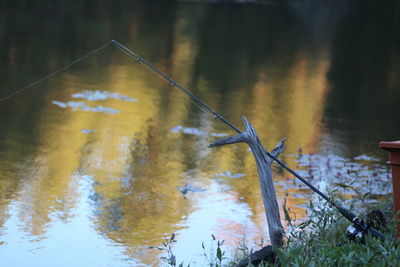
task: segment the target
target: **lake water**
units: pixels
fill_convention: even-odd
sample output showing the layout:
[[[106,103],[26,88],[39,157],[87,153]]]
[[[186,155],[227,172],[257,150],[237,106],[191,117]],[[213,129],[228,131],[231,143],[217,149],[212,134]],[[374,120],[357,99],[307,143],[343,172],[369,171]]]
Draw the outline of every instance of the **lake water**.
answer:
[[[398,109],[400,98],[400,4],[375,4],[369,0],[362,4],[318,1],[289,1],[285,4],[263,3],[221,3],[186,1],[70,1],[5,1],[0,3],[0,99],[114,39],[137,52],[179,82],[241,129],[243,114],[253,124],[266,148],[270,150],[283,138],[287,138],[286,148],[280,158],[325,192],[338,189],[344,198],[355,198],[358,207],[382,200],[391,190],[387,154],[377,147],[380,140],[398,140],[400,136]],[[109,46],[81,62],[0,104],[0,266],[160,266],[163,252],[148,246],[160,246],[174,231],[177,242],[173,249],[179,261],[192,262],[192,266],[201,266],[206,263],[201,245],[204,240],[208,253],[212,233],[218,240],[227,240],[223,247],[231,256],[241,241],[255,249],[262,240],[268,244],[268,233],[254,159],[247,146],[240,144],[217,148],[208,148],[208,143],[235,133],[198,108],[161,79],[113,46]],[[273,169],[279,205],[285,202],[298,221],[306,218],[309,200],[318,201],[317,197],[291,175],[274,165]],[[344,188],[343,184],[351,184],[353,188]]]

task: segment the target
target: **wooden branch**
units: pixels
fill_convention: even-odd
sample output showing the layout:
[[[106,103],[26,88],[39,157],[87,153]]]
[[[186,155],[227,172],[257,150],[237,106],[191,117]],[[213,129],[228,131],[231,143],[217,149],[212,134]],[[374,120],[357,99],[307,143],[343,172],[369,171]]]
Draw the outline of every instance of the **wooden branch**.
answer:
[[[258,265],[261,263],[268,263],[272,265],[276,264],[277,262],[277,256],[271,245],[267,246],[262,248],[262,249],[251,254],[247,257],[239,262],[235,267],[260,266]]]
[[[255,130],[245,117],[243,119],[246,131],[236,136],[224,138],[209,145],[211,147],[242,142],[247,143],[250,147],[253,154],[256,160],[261,191],[265,210],[269,229],[269,234],[271,241],[272,247],[281,247],[283,243],[283,229],[280,218],[279,209],[272,178],[271,164],[273,160],[268,156]],[[277,157],[284,149],[284,138],[271,152],[273,156]]]
[[[242,132],[242,134],[237,135],[235,136],[224,138],[215,142],[210,144],[209,147],[214,147],[229,144],[237,143],[242,142],[246,142],[246,140]]]
[[[283,153],[284,147],[285,149],[284,143],[286,140],[284,137],[276,146],[271,152],[272,156],[277,157],[279,156],[282,151]]]

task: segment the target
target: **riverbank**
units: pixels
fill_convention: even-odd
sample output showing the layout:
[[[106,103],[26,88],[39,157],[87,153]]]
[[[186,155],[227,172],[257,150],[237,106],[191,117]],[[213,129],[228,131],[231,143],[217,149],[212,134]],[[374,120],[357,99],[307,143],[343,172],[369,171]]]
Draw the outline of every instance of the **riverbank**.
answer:
[[[314,207],[310,201],[310,208],[312,212],[307,220],[300,223],[293,220],[285,210],[286,218],[288,225],[284,246],[277,251],[278,262],[274,265],[267,263],[262,263],[257,266],[373,266],[400,266],[400,240],[396,238],[396,232],[391,205],[382,203],[378,206],[372,207],[362,217],[375,228],[385,234],[385,241],[378,240],[368,236],[363,240],[350,241],[346,233],[346,229],[349,225],[348,221],[335,210],[326,206]],[[203,250],[201,254],[205,257],[203,266],[220,267],[224,266],[233,267],[253,252],[245,246],[239,246],[233,258],[226,258],[223,245],[224,241],[217,240],[212,236],[215,243],[215,248],[211,253],[202,244]],[[180,262],[173,253],[173,245],[177,241],[174,234],[160,249],[165,251],[165,255],[161,258],[166,266],[199,266],[195,264]],[[384,219],[377,217],[377,210],[381,211]],[[250,264],[247,266],[255,266]]]
[[[278,251],[278,258],[281,266],[398,266],[400,263],[400,242],[395,238],[396,234],[394,224],[393,216],[389,209],[383,209],[384,221],[377,220],[373,213],[365,218],[385,235],[386,240],[382,241],[375,239],[370,236],[366,236],[364,241],[350,241],[346,234],[346,229],[349,225],[348,221],[335,211],[328,208],[320,210],[316,210],[307,221],[296,226],[293,226],[287,234],[287,242],[283,248]]]

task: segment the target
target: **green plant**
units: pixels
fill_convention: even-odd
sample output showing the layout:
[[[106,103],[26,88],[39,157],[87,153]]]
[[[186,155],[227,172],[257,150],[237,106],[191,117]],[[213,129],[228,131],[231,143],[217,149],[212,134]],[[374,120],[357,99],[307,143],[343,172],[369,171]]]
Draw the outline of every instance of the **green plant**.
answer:
[[[172,248],[174,243],[178,242],[177,241],[175,238],[175,233],[172,233],[171,237],[170,238],[166,238],[166,241],[162,243],[164,245],[159,247],[150,246],[149,248],[152,249],[157,249],[163,251],[167,255],[160,257],[161,260],[165,262],[168,266],[175,267],[177,266],[177,262],[176,257],[173,252]],[[178,266],[179,267],[183,267],[185,263],[181,262]],[[190,263],[186,266],[189,267],[190,267]]]
[[[299,222],[294,219],[289,208],[284,203],[284,207],[285,218],[288,222],[289,228],[286,233],[286,241],[283,247],[277,250],[280,266],[316,266],[320,267],[337,266],[400,266],[400,241],[395,238],[396,234],[396,223],[392,218],[391,207],[386,209],[387,228],[385,232],[386,240],[382,241],[367,236],[365,240],[365,244],[349,241],[346,236],[346,232],[349,222],[341,216],[338,212],[327,205],[315,206],[311,201],[309,204],[310,214],[307,220]],[[241,255],[232,259],[227,259],[222,248],[224,241],[217,240],[212,234],[211,246],[208,250],[203,241],[202,246],[202,254],[206,261],[207,266],[213,267],[234,266],[243,258],[251,254],[253,251],[242,243],[237,250],[236,256]],[[152,247],[166,252],[161,258],[168,266],[174,267],[178,266],[183,267],[183,262],[177,265],[177,261],[172,249],[175,242],[175,233],[160,247]],[[273,266],[266,263],[260,263],[259,267]]]
[[[214,235],[211,235],[212,239],[212,244],[209,255],[206,251],[206,248],[203,241],[202,243],[203,255],[207,261],[208,265],[211,267],[222,267],[222,261],[226,259],[225,254],[225,250],[224,252],[221,248],[225,241],[226,240],[218,241]],[[214,250],[214,244],[216,244],[216,249],[214,253]]]
[[[207,265],[211,267],[220,267],[224,266],[223,261],[227,259],[225,256],[225,251],[222,250],[222,247],[225,241],[226,240],[217,240],[215,236],[211,234],[212,240],[211,246],[209,252],[206,251],[206,247],[203,241],[202,246],[203,251],[202,254],[207,262]],[[151,246],[150,249],[157,249],[163,251],[164,255],[159,258],[170,267],[183,267],[185,263],[181,262],[178,266],[176,257],[173,252],[173,244],[177,242],[176,237],[174,233],[172,233],[171,237],[166,239],[166,241],[162,243],[162,246],[157,247]],[[190,267],[190,263],[185,266]]]
[[[395,238],[395,222],[391,220],[392,216],[387,216],[389,220],[388,228],[386,232],[386,240],[382,242],[369,236],[367,236],[364,244],[347,240],[346,233],[346,228],[350,223],[336,211],[327,206],[318,207],[314,207],[311,201],[310,206],[311,213],[309,219],[295,226],[284,205],[285,217],[292,228],[288,233],[287,241],[284,247],[277,251],[279,260],[281,266],[400,266],[400,256],[399,241]]]

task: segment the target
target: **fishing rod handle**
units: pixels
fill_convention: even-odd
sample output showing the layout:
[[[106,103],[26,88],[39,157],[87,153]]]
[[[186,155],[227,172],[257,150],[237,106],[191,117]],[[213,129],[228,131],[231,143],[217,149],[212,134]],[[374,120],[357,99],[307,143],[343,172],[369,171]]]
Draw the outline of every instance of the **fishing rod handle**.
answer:
[[[379,238],[382,241],[386,240],[385,239],[384,235],[377,230],[371,227],[369,227],[367,228],[368,234],[369,234],[373,237],[375,238]]]

